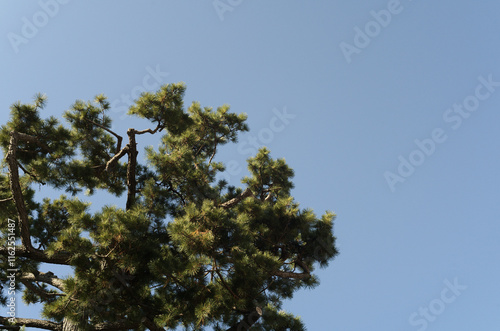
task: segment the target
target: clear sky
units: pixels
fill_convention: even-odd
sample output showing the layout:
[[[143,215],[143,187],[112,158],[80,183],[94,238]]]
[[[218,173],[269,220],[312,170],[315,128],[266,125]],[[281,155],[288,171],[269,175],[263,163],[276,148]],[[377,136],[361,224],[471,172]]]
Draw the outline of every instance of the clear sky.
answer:
[[[237,145],[225,147],[219,160],[232,163],[228,177],[235,184],[246,172],[245,161],[257,146],[269,146],[273,157],[284,157],[296,173],[293,194],[302,207],[312,207],[318,215],[329,209],[337,213],[335,228],[340,254],[327,269],[319,270],[321,285],[314,290],[299,292],[285,309],[302,317],[309,330],[386,331],[437,330],[500,330],[500,210],[499,198],[500,106],[500,3],[496,0],[466,1],[383,0],[335,1],[246,0],[166,1],[74,1],[67,0],[0,1],[0,109],[0,123],[8,120],[8,108],[14,101],[31,102],[35,92],[47,93],[49,99],[44,114],[60,116],[76,99],[88,100],[103,92],[113,103],[114,128],[123,134],[129,126],[141,129],[142,122],[123,116],[126,108],[142,89],[150,91],[165,83],[183,81],[187,83],[186,105],[195,100],[206,106],[231,105],[232,112],[247,112],[251,131],[241,137]],[[35,318],[37,309],[22,308]]]

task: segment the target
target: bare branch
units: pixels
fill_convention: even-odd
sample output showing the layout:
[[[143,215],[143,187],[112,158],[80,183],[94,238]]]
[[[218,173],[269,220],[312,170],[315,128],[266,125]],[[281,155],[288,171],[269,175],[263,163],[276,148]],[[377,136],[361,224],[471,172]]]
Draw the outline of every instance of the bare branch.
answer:
[[[137,156],[138,154],[136,140],[136,130],[132,129],[128,129],[127,133],[129,137],[128,152],[129,158],[127,170],[127,183],[128,189],[126,206],[126,210],[129,210],[135,204],[136,196],[136,189],[137,183],[136,178]]]
[[[217,150],[218,141],[219,140],[215,139],[214,148],[213,152],[209,160],[209,163],[210,165],[213,159],[216,154]]]
[[[105,171],[108,172],[114,164],[118,162],[122,157],[128,153],[129,149],[129,144],[122,149],[114,156],[107,162],[106,166]]]
[[[13,201],[14,200],[13,197],[11,197],[9,198],[0,200],[0,203],[8,202],[9,201]]]
[[[37,275],[36,275],[32,273],[25,273],[21,276],[21,280],[32,281],[36,281],[46,283],[51,285],[64,292],[65,288],[63,281],[56,276],[50,272],[46,273],[41,272]]]
[[[147,133],[154,134],[157,132],[158,128],[154,129],[156,130],[149,129],[141,130],[143,131],[134,130],[135,132],[135,134],[140,135]]]
[[[222,208],[227,209],[232,207],[237,204],[244,199],[253,195],[252,191],[248,188],[236,197],[220,205]]]
[[[25,204],[19,179],[19,175],[18,162],[16,156],[17,147],[20,134],[14,131],[10,133],[11,137],[6,159],[8,166],[10,178],[10,186],[13,197],[18,213],[19,224],[22,242],[23,246],[27,247],[29,251],[33,250],[28,222],[28,215]],[[31,136],[24,135],[28,137],[35,138]]]
[[[223,277],[218,269],[215,270],[221,281],[223,285],[231,294],[235,299],[240,299],[231,289],[225,281]]]
[[[64,296],[64,294],[60,293],[52,293],[45,291],[31,282],[30,281],[21,279],[21,283],[27,287],[29,289],[34,292],[42,298],[47,300],[48,299],[60,296]]]
[[[309,274],[310,272],[310,270],[308,266],[302,261],[298,259],[293,262],[305,271],[304,272]]]
[[[9,323],[9,318],[0,316],[0,323],[3,329],[12,330],[20,330],[20,326],[33,327],[48,330],[62,331],[62,324],[49,321],[35,319],[19,318],[15,318],[15,324]]]
[[[12,195],[18,214],[18,224],[20,231],[22,247],[19,251],[25,256],[28,256],[38,261],[57,264],[68,264],[69,254],[62,254],[49,258],[45,252],[35,249],[32,245],[30,231],[28,222],[29,220],[28,213],[26,208],[23,194],[20,183],[19,172],[19,165],[16,154],[19,140],[22,140],[36,143],[43,149],[50,153],[50,150],[47,146],[40,142],[38,138],[25,134],[12,131],[10,134],[11,137],[8,150],[6,157],[9,173],[9,182]],[[0,247],[0,254],[4,255],[9,253],[6,247]]]
[[[17,162],[18,165],[24,173],[29,175],[32,179],[41,184],[43,185],[47,184],[45,182],[38,180],[37,176],[32,173],[24,168],[20,162]]]
[[[69,265],[69,258],[72,256],[68,253],[62,252],[50,257],[44,252],[39,250],[32,249],[31,251],[24,247],[16,247],[15,252],[16,252],[16,256],[21,257],[27,257],[39,262],[43,262],[52,264],[65,265]],[[4,246],[0,246],[0,255],[5,256],[9,256],[8,248]]]
[[[162,130],[163,128],[159,122],[157,126],[154,130],[150,129],[146,129],[141,131],[133,129],[134,133],[138,135],[141,135],[146,133],[155,134],[157,132]]]
[[[166,182],[169,186],[168,189],[169,191],[174,193],[181,201],[182,205],[185,206],[186,204],[186,202],[184,198],[181,193],[174,189],[173,186],[172,182],[170,180]]]
[[[22,133],[13,131],[12,133],[11,131],[11,137],[14,133],[14,136],[15,134],[17,139],[34,143],[36,144],[44,150],[45,152],[50,153],[52,152],[50,148],[39,140],[39,138],[37,137]],[[17,149],[17,144],[16,147]]]
[[[104,130],[113,135],[117,138],[117,146],[116,153],[119,153],[120,149],[121,151],[121,146],[123,139],[123,137],[122,137],[113,131],[100,124],[93,121],[89,119],[85,118],[86,121]]]

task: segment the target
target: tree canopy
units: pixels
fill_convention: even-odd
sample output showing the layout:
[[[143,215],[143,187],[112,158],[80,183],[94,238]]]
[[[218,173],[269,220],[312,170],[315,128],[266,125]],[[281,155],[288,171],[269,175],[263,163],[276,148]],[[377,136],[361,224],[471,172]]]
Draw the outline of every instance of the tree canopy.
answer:
[[[144,129],[129,128],[124,136],[113,130],[109,103],[104,95],[99,95],[92,101],[76,101],[64,114],[65,126],[55,117],[41,118],[47,97],[38,94],[32,104],[16,103],[11,106],[10,121],[0,128],[0,144],[4,154],[0,176],[0,276],[3,286],[0,302],[8,309],[12,304],[11,288],[22,293],[25,304],[43,303],[42,320],[1,315],[0,324],[6,329],[18,329],[22,325],[49,330],[165,330],[181,327],[194,330],[305,330],[300,318],[281,310],[283,300],[291,298],[296,290],[318,286],[318,278],[312,273],[317,266],[325,267],[337,254],[332,226],[335,215],[331,211],[318,218],[311,209],[302,209],[291,195],[293,171],[284,160],[271,158],[269,150],[264,147],[248,160],[249,175],[241,180],[242,187],[234,187],[218,177],[226,168],[214,157],[224,144],[237,142],[238,133],[248,130],[245,114],[231,113],[227,105],[213,109],[194,102],[185,110],[183,99],[186,86],[182,83],[164,85],[156,93],[143,93],[129,110],[129,115],[149,120],[151,127]],[[81,193],[92,196],[100,190],[122,199],[123,206],[107,204],[98,208],[91,207]],[[137,148],[141,135],[161,135],[159,147]],[[44,272],[52,265],[71,266],[72,276],[59,277],[53,272]],[[49,188],[61,194],[59,198],[36,200],[37,192]]]

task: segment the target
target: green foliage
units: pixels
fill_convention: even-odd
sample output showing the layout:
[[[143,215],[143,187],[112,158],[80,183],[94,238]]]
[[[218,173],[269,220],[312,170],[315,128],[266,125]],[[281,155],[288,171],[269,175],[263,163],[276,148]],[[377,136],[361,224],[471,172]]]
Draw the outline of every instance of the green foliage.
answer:
[[[162,129],[166,129],[173,134],[177,134],[182,132],[190,122],[188,115],[184,113],[183,104],[183,98],[186,88],[185,84],[181,83],[174,84],[168,84],[161,87],[160,91],[154,93],[144,92],[132,107],[131,106],[128,114],[147,119],[156,124]]]
[[[130,110],[128,114],[149,120],[154,127],[143,131],[129,129],[125,138],[112,131],[112,119],[106,114],[110,106],[105,97],[99,94],[93,102],[78,101],[63,115],[70,127],[64,127],[54,118],[42,119],[41,114],[47,98],[38,94],[33,104],[16,103],[11,107],[11,120],[0,128],[0,144],[6,154],[11,148],[11,132],[25,133],[37,139],[18,141],[17,152],[24,203],[29,213],[29,229],[34,246],[51,258],[66,254],[75,274],[64,279],[64,291],[43,284],[36,290],[26,287],[23,296],[26,303],[44,303],[43,316],[59,323],[66,317],[85,327],[106,323],[130,323],[132,329],[143,330],[145,320],[167,328],[182,326],[199,330],[208,327],[221,330],[235,325],[257,308],[264,311],[262,317],[251,328],[255,330],[306,330],[299,318],[280,310],[283,300],[291,298],[298,289],[316,287],[319,283],[313,273],[317,265],[324,267],[337,255],[332,229],[335,215],[329,211],[319,218],[310,210],[301,208],[291,195],[293,171],[283,159],[272,159],[268,149],[263,148],[247,162],[250,176],[243,178],[244,189],[230,186],[216,178],[225,168],[223,163],[214,161],[220,146],[236,141],[239,133],[248,130],[245,114],[232,114],[227,105],[212,109],[194,102],[184,112],[183,99],[185,84],[167,84],[155,93],[143,93]],[[1,228],[6,230],[7,218],[18,220],[18,210],[13,202],[8,170],[5,166],[0,181],[0,215]],[[127,200],[127,208],[107,205],[97,210],[73,195],[83,191],[92,196],[98,190],[103,190]],[[135,139],[143,134],[154,134],[162,131],[159,148],[145,148],[145,163],[136,162]],[[35,187],[46,185],[74,196],[35,202]],[[22,258],[23,271],[38,274],[40,263],[34,258]],[[6,257],[0,257],[3,271],[6,266]],[[4,232],[0,241],[5,246],[7,238]],[[0,272],[0,278],[6,280],[6,273]]]

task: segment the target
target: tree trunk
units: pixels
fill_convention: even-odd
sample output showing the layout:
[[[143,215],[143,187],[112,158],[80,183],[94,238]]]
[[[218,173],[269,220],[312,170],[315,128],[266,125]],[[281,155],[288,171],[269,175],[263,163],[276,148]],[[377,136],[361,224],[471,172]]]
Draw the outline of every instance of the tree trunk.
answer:
[[[64,318],[63,323],[62,331],[84,331],[78,324],[66,318]]]

